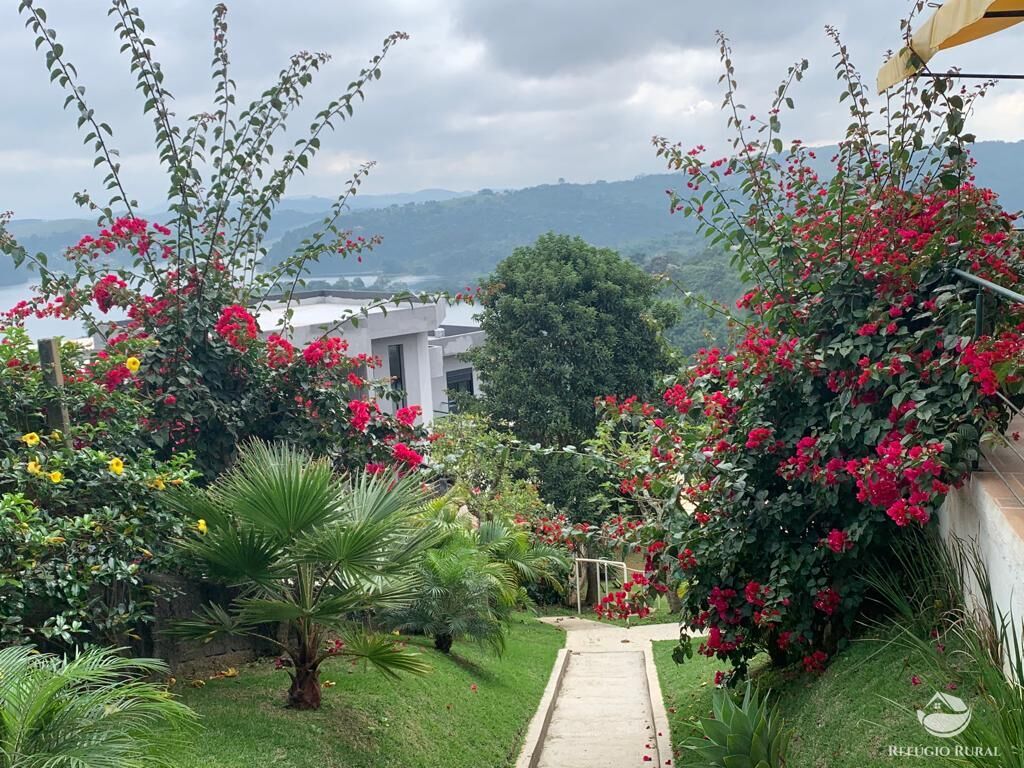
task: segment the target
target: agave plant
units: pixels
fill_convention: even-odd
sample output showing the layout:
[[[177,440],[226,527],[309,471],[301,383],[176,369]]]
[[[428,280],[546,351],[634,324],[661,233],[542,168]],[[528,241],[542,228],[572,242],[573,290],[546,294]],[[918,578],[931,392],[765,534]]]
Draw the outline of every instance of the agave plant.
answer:
[[[386,674],[427,671],[418,655],[403,649],[393,638],[364,631],[351,617],[365,611],[400,608],[418,596],[419,560],[437,537],[436,529],[423,526],[417,515],[424,499],[418,479],[359,475],[345,480],[336,475],[329,462],[283,444],[253,443],[245,446],[236,465],[205,490],[176,497],[173,503],[197,519],[197,533],[182,546],[205,566],[210,577],[238,586],[242,592],[228,609],[210,604],[194,619],[178,624],[175,633],[207,641],[222,633],[260,637],[278,647],[291,661],[288,705],[300,709],[316,709],[320,704],[319,668],[326,659],[337,654],[367,661]],[[282,622],[288,625],[287,639],[271,636],[262,627]]]
[[[737,703],[728,689],[716,689],[713,699],[713,719],[705,718],[700,721],[700,733],[682,745],[690,754],[688,765],[710,768],[780,768],[785,765],[785,755],[790,736],[777,712],[777,706],[769,710],[766,698],[760,699],[748,680],[741,702]]]
[[[166,666],[160,660],[123,658],[112,650],[88,649],[72,660],[38,652],[26,645],[0,649],[0,768],[137,768],[174,765],[185,737],[196,719],[190,709],[171,698],[164,687],[139,678],[166,673]]]

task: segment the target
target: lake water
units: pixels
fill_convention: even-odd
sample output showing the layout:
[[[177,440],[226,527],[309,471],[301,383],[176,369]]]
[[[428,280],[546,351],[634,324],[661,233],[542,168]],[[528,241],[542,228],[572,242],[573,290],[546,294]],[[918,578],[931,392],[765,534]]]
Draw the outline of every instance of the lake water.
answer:
[[[29,318],[26,322],[26,327],[30,335],[34,338],[61,336],[68,338],[77,338],[86,335],[82,325],[76,321],[47,318],[43,319]],[[17,285],[0,286],[0,311],[5,311],[13,307],[20,301],[28,299],[33,295],[32,281]],[[479,311],[479,307],[460,304],[448,306],[445,323],[455,325],[476,325],[473,315]],[[107,317],[117,320],[123,317],[112,312]],[[403,278],[411,278],[415,276],[399,276]]]

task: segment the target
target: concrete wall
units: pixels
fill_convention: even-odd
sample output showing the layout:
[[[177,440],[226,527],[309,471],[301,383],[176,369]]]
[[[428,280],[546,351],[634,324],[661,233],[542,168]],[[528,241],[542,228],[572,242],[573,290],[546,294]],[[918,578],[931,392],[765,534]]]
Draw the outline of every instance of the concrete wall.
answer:
[[[433,418],[433,397],[431,376],[430,353],[428,346],[428,336],[426,332],[374,338],[371,343],[371,353],[382,360],[383,365],[374,372],[381,378],[393,377],[388,356],[389,345],[401,344],[403,348],[403,377],[408,404],[419,404],[423,408],[422,423],[430,423]],[[393,412],[396,407],[394,403],[382,402],[381,407]]]
[[[1008,616],[1012,613],[1014,626],[1019,628],[1024,620],[1024,507],[1005,482],[994,472],[975,472],[963,488],[951,491],[939,512],[940,531],[946,540],[952,541],[954,537],[975,544],[987,568],[997,609]],[[1018,482],[1018,478],[1004,472],[1008,482]],[[976,587],[973,596],[976,605],[980,605]]]

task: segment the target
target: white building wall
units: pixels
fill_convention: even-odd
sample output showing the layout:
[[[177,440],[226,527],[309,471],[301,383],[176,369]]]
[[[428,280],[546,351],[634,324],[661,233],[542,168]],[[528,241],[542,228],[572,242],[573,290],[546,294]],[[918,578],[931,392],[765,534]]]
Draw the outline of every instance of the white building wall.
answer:
[[[1024,508],[1003,480],[993,472],[975,472],[963,487],[950,492],[938,513],[941,533],[946,542],[953,543],[957,540],[974,546],[987,570],[996,609],[1005,616],[1019,636],[1024,625]],[[984,602],[978,586],[971,574],[966,574],[968,597],[975,608],[983,610]]]
[[[292,304],[289,339],[300,348],[328,332],[344,337],[349,343],[348,352],[353,355],[366,354],[380,358],[382,365],[367,374],[374,379],[387,379],[393,375],[388,358],[388,346],[398,344],[403,346],[403,382],[408,404],[421,406],[423,423],[431,423],[436,413],[448,413],[446,374],[450,371],[473,367],[460,356],[483,342],[483,331],[458,328],[452,336],[445,336],[442,326],[446,313],[445,302],[394,306],[372,309],[367,315],[357,314],[354,323],[350,320],[339,325],[340,318],[366,304],[370,298],[342,291],[323,291],[302,296]],[[285,304],[270,305],[259,313],[258,321],[264,335],[276,332],[285,320]],[[473,370],[474,393],[480,394],[479,376]],[[385,401],[381,407],[393,412],[395,405]]]
[[[374,371],[375,378],[392,378],[396,372],[391,370],[388,351],[390,345],[401,345],[403,355],[403,379],[407,403],[411,405],[420,405],[423,412],[422,423],[430,423],[433,418],[433,395],[431,381],[430,357],[427,340],[427,333],[424,329],[421,333],[406,334],[373,339],[371,343],[371,354],[380,358],[383,365]],[[382,402],[380,407],[393,413],[397,406],[390,402]]]

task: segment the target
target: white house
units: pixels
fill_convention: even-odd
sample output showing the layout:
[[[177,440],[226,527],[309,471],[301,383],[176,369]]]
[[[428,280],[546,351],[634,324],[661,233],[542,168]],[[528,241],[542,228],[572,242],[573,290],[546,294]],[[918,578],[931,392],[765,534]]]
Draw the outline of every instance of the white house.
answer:
[[[349,342],[349,355],[363,353],[379,357],[384,364],[374,372],[380,378],[394,378],[395,386],[406,393],[406,404],[421,406],[424,423],[429,423],[437,415],[450,412],[448,390],[462,391],[477,395],[481,392],[479,379],[471,364],[462,358],[463,353],[483,342],[484,333],[478,326],[444,325],[447,308],[446,302],[391,305],[370,309],[366,315],[361,314],[361,308],[390,295],[376,292],[336,290],[317,290],[296,293],[292,301],[289,338],[297,346],[304,346],[327,331],[342,336]],[[282,326],[287,307],[284,302],[270,302],[258,315],[257,320],[264,335],[278,331]]]

